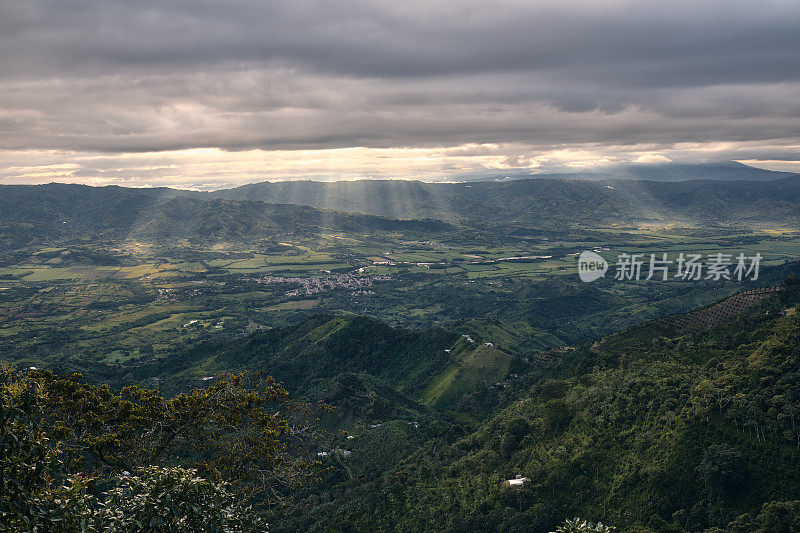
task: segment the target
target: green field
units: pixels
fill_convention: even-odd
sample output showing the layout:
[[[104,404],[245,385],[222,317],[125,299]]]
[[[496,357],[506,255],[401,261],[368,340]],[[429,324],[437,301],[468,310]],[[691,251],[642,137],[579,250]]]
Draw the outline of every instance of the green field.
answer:
[[[763,254],[763,265],[778,265],[800,255],[800,235],[796,232],[752,232],[739,234],[693,231],[640,230],[604,228],[593,233],[594,240],[520,240],[479,244],[457,240],[421,242],[390,236],[327,234],[308,240],[282,241],[282,253],[262,251],[254,247],[210,250],[183,246],[162,249],[139,246],[134,253],[116,251],[118,264],[95,264],[75,260],[71,247],[45,247],[33,250],[21,260],[0,266],[0,339],[0,348],[45,359],[61,354],[93,357],[125,361],[141,356],[140,346],[151,345],[149,356],[165,357],[181,343],[240,334],[259,328],[277,327],[313,313],[365,314],[406,326],[427,327],[438,323],[488,317],[511,321],[532,321],[551,330],[542,347],[557,345],[692,305],[701,305],[737,289],[734,284],[716,289],[707,286],[699,293],[687,292],[689,285],[673,282],[656,286],[661,293],[653,294],[654,284],[616,283],[603,285],[598,309],[582,314],[575,324],[567,324],[545,306],[548,301],[562,301],[565,296],[546,292],[557,279],[568,295],[587,289],[576,280],[576,254],[583,249],[598,249],[613,264],[618,253],[698,253]],[[389,278],[356,286],[324,284],[307,294],[299,284],[258,281],[273,276],[307,279],[332,277],[347,273],[355,279]],[[502,258],[553,255],[549,258],[507,261]],[[191,320],[203,321],[192,327],[182,327]],[[50,262],[53,256],[61,260],[56,267]],[[229,316],[219,328],[216,320]],[[395,264],[373,264],[390,260]]]

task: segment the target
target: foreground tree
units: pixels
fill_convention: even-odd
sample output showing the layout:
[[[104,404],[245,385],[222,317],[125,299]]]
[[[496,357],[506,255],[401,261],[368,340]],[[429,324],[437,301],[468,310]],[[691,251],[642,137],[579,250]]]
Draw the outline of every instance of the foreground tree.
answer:
[[[131,386],[116,394],[107,387],[85,384],[79,375],[64,377],[45,372],[18,372],[8,366],[0,366],[0,531],[256,531],[264,529],[250,508],[237,502],[251,501],[265,507],[281,498],[282,490],[318,477],[309,453],[315,436],[315,414],[325,407],[291,403],[283,388],[270,378],[243,374],[223,376],[212,386],[164,400],[156,391]],[[99,495],[96,489],[113,482],[116,487]]]
[[[271,378],[258,374],[229,374],[218,376],[213,385],[166,399],[153,390],[127,386],[116,395],[106,385],[96,386],[85,383],[80,375],[65,377],[43,372],[36,376],[43,390],[46,430],[59,440],[61,448],[75,466],[96,475],[129,471],[148,465],[182,466],[197,469],[202,476],[218,481],[232,481],[249,495],[270,502],[279,501],[283,488],[298,486],[316,476],[309,460],[312,442],[318,437],[315,427],[316,416],[328,406],[290,402],[286,390]]]
[[[593,524],[577,517],[571,520],[567,519],[564,524],[558,527],[554,533],[611,533],[617,529],[612,526],[607,526],[600,522]]]
[[[57,452],[39,426],[39,410],[41,398],[41,384],[27,377],[19,375],[9,367],[0,366],[0,531],[82,531],[86,526],[85,520],[88,515],[91,496],[87,493],[86,480],[82,475],[66,476]]]
[[[223,532],[265,531],[268,527],[250,508],[242,505],[227,483],[210,481],[198,476],[196,470],[173,467],[145,467],[135,475],[117,477],[117,487],[104,493],[102,503],[90,519],[90,530],[110,532],[161,532],[202,531],[214,533]]]

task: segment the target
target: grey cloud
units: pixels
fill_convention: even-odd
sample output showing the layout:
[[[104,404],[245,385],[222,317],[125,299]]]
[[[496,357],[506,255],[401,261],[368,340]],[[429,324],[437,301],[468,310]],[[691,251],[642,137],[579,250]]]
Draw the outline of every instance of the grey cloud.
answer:
[[[179,68],[212,62],[282,62],[331,73],[370,77],[419,76],[484,72],[532,70],[607,80],[624,78],[627,83],[650,85],[796,80],[800,39],[796,28],[800,11],[793,1],[750,2],[731,0],[652,2],[609,1],[552,3],[511,1],[407,2],[337,1],[163,1],[65,0],[49,2],[35,1],[3,5],[4,48],[15,52],[4,55],[2,72],[31,72],[37,69],[116,68],[175,66]]]
[[[619,144],[775,140],[796,146],[800,137],[800,6],[797,2],[724,0],[659,2],[598,0],[567,2],[516,1],[400,2],[349,1],[73,0],[19,2],[0,0],[0,147],[9,150],[31,148],[109,152],[140,152],[216,146],[227,150],[347,147],[452,146],[467,143],[519,143],[544,150],[574,144]]]

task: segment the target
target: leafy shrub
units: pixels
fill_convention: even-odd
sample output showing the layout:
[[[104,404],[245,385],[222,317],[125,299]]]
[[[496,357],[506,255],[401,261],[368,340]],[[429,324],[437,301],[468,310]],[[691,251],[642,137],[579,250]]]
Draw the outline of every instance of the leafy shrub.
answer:
[[[227,483],[210,481],[198,476],[196,470],[183,468],[150,466],[141,469],[138,475],[118,477],[116,487],[104,493],[105,498],[92,520],[94,528],[98,531],[116,532],[165,531],[197,531],[218,532],[261,531],[266,530],[266,525],[252,512],[251,508],[240,505],[236,496],[231,492]]]
[[[567,519],[564,524],[558,527],[554,533],[610,533],[616,530],[616,528],[612,526],[607,526],[599,522],[596,525],[577,517],[571,520]]]

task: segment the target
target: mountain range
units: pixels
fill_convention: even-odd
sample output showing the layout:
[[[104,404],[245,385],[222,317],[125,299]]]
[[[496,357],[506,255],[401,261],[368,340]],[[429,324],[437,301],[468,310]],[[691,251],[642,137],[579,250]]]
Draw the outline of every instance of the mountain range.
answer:
[[[684,181],[659,181],[619,179],[518,179],[500,182],[437,183],[397,180],[264,182],[209,193],[163,188],[94,187],[62,184],[0,186],[0,242],[12,247],[24,242],[80,236],[100,236],[112,240],[130,239],[147,242],[185,240],[192,242],[262,239],[288,233],[307,235],[324,230],[341,231],[415,231],[433,233],[451,231],[454,225],[475,228],[498,227],[528,227],[557,230],[572,228],[650,224],[683,226],[734,225],[745,227],[769,224],[787,228],[800,226],[800,177],[744,167],[745,174],[781,178],[768,181],[707,179]],[[672,169],[680,175],[694,175],[679,166]]]

